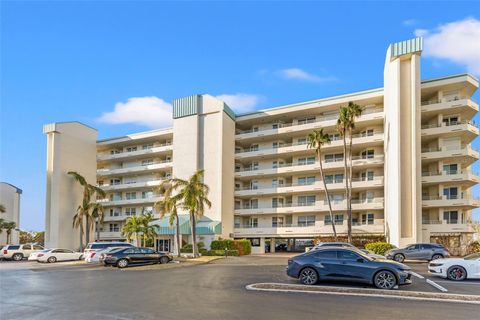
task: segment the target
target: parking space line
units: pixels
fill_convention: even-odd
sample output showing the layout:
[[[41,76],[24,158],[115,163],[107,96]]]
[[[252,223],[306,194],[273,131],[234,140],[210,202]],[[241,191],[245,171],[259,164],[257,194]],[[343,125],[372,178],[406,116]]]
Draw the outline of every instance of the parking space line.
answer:
[[[448,292],[448,290],[435,282],[429,279],[426,279],[427,284],[428,283],[439,290],[443,292]]]
[[[448,280],[438,280],[435,282],[446,283],[457,285],[476,285],[480,287],[480,282],[464,282],[456,281],[456,282]]]
[[[410,275],[411,274],[416,277],[420,279],[424,279],[424,276],[421,275],[412,271],[410,271]]]

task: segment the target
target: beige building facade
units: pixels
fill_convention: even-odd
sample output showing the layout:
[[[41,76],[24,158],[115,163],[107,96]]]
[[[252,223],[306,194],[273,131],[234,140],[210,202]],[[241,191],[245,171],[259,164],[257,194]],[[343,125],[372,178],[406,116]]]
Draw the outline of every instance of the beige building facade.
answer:
[[[20,214],[20,207],[22,190],[15,186],[11,184],[4,182],[0,182],[0,204],[4,206],[6,212],[0,213],[0,218],[7,222],[14,222],[16,226],[12,231],[11,229],[11,235],[9,243],[18,245],[19,241]],[[3,229],[0,235],[0,246],[7,244],[7,231]]]
[[[213,234],[205,233],[200,240],[208,244],[214,238],[251,238],[254,253],[279,250],[300,251],[311,244],[314,238],[332,236],[331,221],[314,151],[307,148],[307,135],[314,129],[323,128],[330,136],[332,142],[323,148],[322,162],[334,212],[334,222],[338,232],[345,236],[347,228],[346,203],[344,185],[343,141],[335,129],[340,107],[352,101],[363,107],[362,115],[357,118],[353,141],[353,232],[355,236],[385,236],[389,242],[399,246],[414,242],[447,241],[458,245],[467,243],[473,234],[468,224],[472,210],[480,204],[470,191],[480,178],[470,170],[479,155],[470,145],[478,135],[478,128],[471,121],[478,110],[478,104],[471,99],[478,86],[478,79],[468,74],[457,75],[421,81],[421,64],[422,38],[417,38],[388,46],[385,63],[383,88],[353,93],[236,115],[224,102],[208,95],[196,95],[173,100],[173,127],[134,134],[122,137],[96,141],[96,131],[84,126],[85,134],[76,138],[79,123],[70,123],[68,138],[54,146],[52,140],[62,140],[62,128],[54,130],[58,124],[47,125],[48,145],[48,159],[67,159],[77,144],[82,157],[78,163],[69,162],[69,169],[83,172],[107,192],[107,199],[100,199],[107,211],[101,234],[101,240],[122,240],[121,229],[127,217],[152,210],[153,203],[163,197],[155,191],[160,182],[171,177],[186,178],[199,169],[205,170],[205,181],[210,187],[212,206],[205,215],[212,222],[222,223]],[[47,191],[47,231],[60,242],[63,238],[52,234],[62,226],[71,237],[70,211],[77,205],[78,200],[58,193],[52,184]],[[68,180],[61,162],[55,163],[46,169],[51,179]],[[173,250],[172,235],[166,234],[157,238],[157,246]]]

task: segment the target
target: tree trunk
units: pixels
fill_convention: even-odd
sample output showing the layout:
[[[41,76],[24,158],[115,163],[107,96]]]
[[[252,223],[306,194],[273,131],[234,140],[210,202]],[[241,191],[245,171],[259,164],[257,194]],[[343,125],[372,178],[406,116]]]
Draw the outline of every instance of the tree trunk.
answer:
[[[177,250],[177,256],[180,257],[180,250],[181,246],[180,241],[180,231],[179,218],[177,214],[176,217],[176,232]]]
[[[86,245],[88,245],[90,238],[90,225],[88,217],[86,219],[86,226],[85,237]]]
[[[190,221],[192,237],[192,250],[193,256],[194,258],[198,257],[198,250],[196,240],[196,225],[195,216],[193,212],[190,212]]]
[[[321,153],[319,149],[317,152],[317,155],[319,160],[320,168],[320,172],[321,178],[323,182],[324,190],[325,188],[325,193],[327,200],[329,208],[329,211],[331,219],[334,236],[335,241],[337,241],[337,236],[336,229],[334,221],[332,209],[328,191],[327,187],[323,173],[323,167],[321,159]]]
[[[347,207],[346,205],[347,217],[348,221],[347,222],[347,230],[348,242],[351,243],[351,225],[350,221],[351,221],[350,199],[349,180],[349,175],[347,170],[348,166],[348,157],[347,150],[346,135],[346,131],[344,131],[343,134],[343,140],[344,162],[344,171],[345,187],[346,201]]]
[[[100,230],[99,223],[100,225],[99,219],[100,218],[97,218],[96,223],[97,240],[98,241],[100,241]]]
[[[352,243],[352,219],[353,221],[352,212],[352,188],[353,172],[352,145],[352,130],[350,127],[349,132],[349,182],[349,186],[348,191],[349,189],[348,202],[348,231],[349,243]]]
[[[80,238],[79,251],[82,252],[83,252],[83,222],[81,225],[80,223],[79,230],[80,228],[79,232]]]

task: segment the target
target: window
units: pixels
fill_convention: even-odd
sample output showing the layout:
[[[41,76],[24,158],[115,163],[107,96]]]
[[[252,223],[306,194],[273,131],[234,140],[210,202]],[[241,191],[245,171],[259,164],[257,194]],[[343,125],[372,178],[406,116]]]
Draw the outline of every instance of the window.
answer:
[[[374,150],[366,150],[361,153],[362,159],[369,159],[374,158]]]
[[[373,136],[374,135],[374,131],[373,129],[370,129],[362,131],[360,135],[361,135],[361,137]]]
[[[153,191],[142,191],[142,199],[148,199],[153,197]]]
[[[326,154],[325,157],[325,162],[329,163],[330,162],[334,162],[343,161],[343,154]]]
[[[278,123],[274,123],[273,125],[272,123],[272,129],[278,129],[279,128],[279,124]]]
[[[237,216],[235,217],[234,218],[234,228],[240,228],[241,224],[241,218]]]
[[[155,251],[151,249],[147,248],[140,248],[140,253],[147,254],[151,254],[155,253]]]
[[[301,125],[309,123],[314,123],[316,119],[315,117],[308,117],[306,118],[298,119],[298,124]]]
[[[142,160],[142,166],[150,165],[153,164],[154,160],[153,162],[153,159],[145,159],[147,160]]]
[[[111,185],[117,185],[121,184],[121,180],[119,179],[111,179],[110,182]]]
[[[116,150],[111,150],[110,153],[112,155],[116,154],[120,154],[121,152],[121,150],[114,149]]]
[[[251,227],[253,228],[257,228],[258,226],[258,218],[250,218],[250,221],[249,222]]]
[[[446,165],[443,165],[443,172],[447,175],[451,175],[460,173],[458,171],[458,165],[456,164],[450,164]]]
[[[260,245],[260,238],[251,238],[250,240],[252,248],[253,247],[259,247]]]
[[[284,201],[284,199],[282,198],[272,198],[272,207],[275,208],[279,207],[283,207]]]
[[[322,251],[324,250],[318,252],[314,252],[314,256],[319,259],[337,259],[337,251]]]
[[[334,215],[335,225],[343,225],[343,214],[336,214],[338,215]],[[326,225],[330,225],[331,223],[331,219],[330,215],[325,215],[324,220],[324,224]]]
[[[17,250],[21,247],[18,245],[10,245],[9,247],[8,245],[8,250]]]
[[[129,254],[135,254],[140,253],[140,249],[138,248],[130,248],[126,250],[125,249],[124,253]]]
[[[258,207],[258,199],[251,199],[250,202],[250,208],[253,209],[257,209]]]
[[[118,209],[110,209],[109,212],[110,217],[115,217],[120,216],[120,211],[119,213]]]
[[[366,214],[362,214],[361,224],[364,225],[369,224],[367,225],[374,224],[374,214],[372,213],[368,213]]]
[[[252,127],[252,132],[258,132],[259,131],[259,127]]]
[[[444,117],[442,121],[445,126],[450,126],[459,124],[459,121],[458,116],[452,116],[448,117]]]
[[[304,227],[309,226],[314,226],[315,224],[315,216],[313,215],[309,216],[299,216],[298,219],[298,226]]]
[[[366,172],[362,172],[361,175],[361,180],[364,181],[372,181],[374,178],[374,172],[372,171],[368,171]]]
[[[299,145],[303,145],[307,144],[307,139],[305,138],[299,138],[297,144]]]
[[[114,223],[110,223],[112,224],[109,224],[109,228],[110,232],[119,232],[120,230],[119,224]]]
[[[284,218],[282,217],[272,217],[272,227],[283,227],[284,223]]]
[[[296,161],[298,161],[298,165],[307,165],[314,164],[315,162],[315,158],[314,156],[312,157],[300,158]]]
[[[283,179],[273,179],[272,182],[272,187],[276,188],[277,187],[282,187],[284,183]]]
[[[406,246],[406,250],[412,251],[414,250],[418,250],[420,249],[420,245],[418,244],[414,245],[411,245],[407,247]]]
[[[126,192],[125,195],[125,199],[128,200],[136,199],[136,192]]]
[[[444,211],[443,215],[443,219],[445,220],[447,224],[456,224],[459,222],[458,219],[459,216],[458,211]]]
[[[128,216],[132,216],[136,215],[136,208],[125,208],[125,215]]]
[[[341,139],[340,134],[336,133],[337,134],[329,134],[329,137],[331,141],[336,141]]]
[[[314,196],[316,195],[309,195],[305,196],[299,196],[298,199],[298,205],[301,206],[310,206],[315,204],[316,197]]]
[[[344,175],[342,174],[336,174],[332,175],[326,175],[325,177],[325,181],[327,184],[336,183],[342,183],[344,178]]]
[[[251,169],[253,170],[257,170],[259,169],[259,165],[258,162],[253,162],[251,165]]]
[[[105,181],[97,181],[97,185],[99,186],[103,186],[104,182]]]
[[[42,246],[38,245],[33,245],[33,250],[43,250],[44,248]]]
[[[450,187],[448,188],[444,188],[443,191],[443,195],[444,195],[446,199],[450,200],[451,199],[459,199],[458,188],[456,187]]]
[[[361,257],[360,256],[353,252],[349,251],[345,251],[341,250],[342,251],[337,251],[338,257],[339,259],[344,260],[356,260]]]
[[[254,144],[250,146],[250,151],[257,151],[259,150],[259,146],[258,144]]]
[[[24,245],[23,248],[25,250],[32,250],[32,249],[31,245],[27,244],[28,245]]]
[[[152,144],[154,143],[150,143],[142,145],[142,148],[143,150],[152,149],[154,145]]]
[[[311,176],[307,177],[299,177],[297,181],[298,181],[298,185],[310,185],[315,183],[315,176]]]
[[[137,151],[137,147],[136,146],[134,147],[128,147],[126,148],[126,152],[132,152]]]
[[[279,148],[284,146],[284,143],[282,142],[274,142],[273,141],[272,146],[274,149]]]

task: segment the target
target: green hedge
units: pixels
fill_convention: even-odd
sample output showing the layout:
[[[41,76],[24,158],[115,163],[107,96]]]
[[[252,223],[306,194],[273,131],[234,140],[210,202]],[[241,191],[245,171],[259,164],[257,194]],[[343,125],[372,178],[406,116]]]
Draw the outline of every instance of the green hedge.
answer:
[[[374,243],[369,243],[365,245],[365,249],[372,251],[376,254],[383,255],[389,250],[395,248],[393,245],[385,242],[372,242]]]
[[[210,251],[206,251],[201,255],[208,256],[224,256],[225,254],[225,250],[208,250]],[[227,256],[239,256],[239,251],[237,250],[227,250]]]
[[[181,253],[193,253],[193,249],[192,244],[185,244],[180,250]],[[204,250],[206,250],[205,248],[205,244],[202,242],[198,242],[197,245],[198,249],[200,253]]]
[[[475,241],[471,243],[470,244],[468,248],[468,253],[480,253],[480,243],[479,241]]]
[[[235,249],[239,251],[239,255],[247,255],[251,254],[251,244],[250,240],[244,239],[240,239],[242,240],[234,240],[234,243]]]
[[[228,251],[229,250],[234,250],[238,251],[239,255],[249,255],[251,252],[251,244],[249,240],[245,239],[238,240],[224,239],[218,239],[220,240],[216,240],[212,241],[211,246],[211,250],[220,250],[224,251],[226,247]]]
[[[233,250],[235,249],[234,244],[234,240],[226,239],[222,240],[221,238],[220,240],[216,240],[212,241],[211,246],[210,245],[211,250],[225,250],[226,247],[229,250]]]

